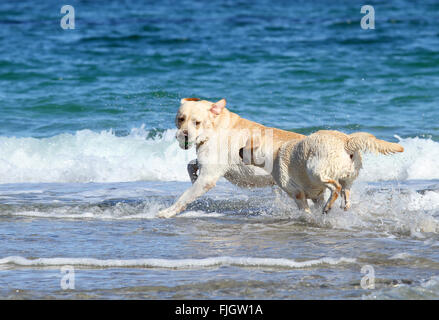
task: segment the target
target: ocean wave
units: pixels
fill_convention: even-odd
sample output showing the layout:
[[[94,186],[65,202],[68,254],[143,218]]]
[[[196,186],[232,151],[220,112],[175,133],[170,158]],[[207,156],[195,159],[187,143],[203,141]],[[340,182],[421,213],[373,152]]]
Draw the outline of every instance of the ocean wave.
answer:
[[[174,137],[176,130],[169,130],[153,138],[148,138],[150,132],[142,127],[132,129],[129,135],[122,137],[118,136],[112,131],[94,132],[90,130],[84,130],[78,131],[74,134],[63,134],[48,138],[37,139],[31,138],[0,137],[0,183],[71,182],[75,183],[80,182],[179,181],[189,181],[186,169],[186,164],[196,157],[194,150],[185,151],[180,149]]]
[[[334,265],[346,263],[355,263],[356,259],[342,257],[340,258],[334,258],[326,257],[318,259],[300,261],[296,261],[291,259],[277,258],[230,257],[226,256],[196,259],[156,259],[152,258],[146,259],[129,259],[125,260],[115,259],[108,259],[104,260],[91,258],[46,258],[28,259],[24,257],[16,256],[11,256],[0,259],[0,265],[32,266],[36,267],[55,266],[63,266],[68,265],[72,266],[93,267],[105,268],[118,267],[127,267],[179,269],[193,269],[209,267],[229,266],[248,267],[262,267],[299,268],[313,267],[319,265]]]
[[[202,219],[241,220],[245,223],[250,220],[269,223],[273,220],[285,220],[285,226],[303,225],[326,229],[355,230],[367,230],[380,234],[385,237],[397,237],[406,236],[418,239],[424,239],[439,232],[439,193],[435,191],[418,192],[412,189],[388,190],[360,183],[352,188],[352,208],[346,212],[337,203],[328,215],[321,215],[321,209],[311,204],[311,214],[298,210],[293,200],[287,195],[283,193],[277,195],[267,192],[262,199],[257,198],[254,193],[244,190],[240,193],[234,194],[235,187],[225,183],[218,183],[218,192],[229,192],[230,196],[226,199],[218,198],[216,193],[214,200],[208,198],[197,202],[187,210],[178,215],[175,219]],[[158,198],[149,198],[143,201],[135,200],[124,200],[120,198],[113,198],[110,190],[108,196],[110,200],[98,200],[103,191],[97,189],[95,198],[92,191],[87,191],[85,200],[78,202],[73,202],[60,200],[52,201],[48,200],[43,203],[7,204],[0,207],[0,217],[15,217],[80,220],[118,220],[122,221],[143,220],[158,220],[157,213],[173,200],[173,195],[166,199]],[[127,194],[132,191],[134,199],[143,195],[136,195],[136,188],[123,190]],[[242,195],[249,197],[244,200]],[[267,224],[263,223],[264,229]],[[45,198],[46,191],[42,197]]]
[[[103,208],[98,205],[92,205],[87,207],[77,206],[66,206],[51,208],[50,207],[42,209],[41,207],[27,210],[20,210],[22,209],[8,211],[0,210],[0,217],[5,216],[12,216],[36,218],[65,219],[76,219],[80,220],[85,219],[110,220],[117,220],[156,219],[159,210],[163,209],[163,204],[155,203],[146,203],[135,206],[119,202],[115,205],[107,208]],[[178,218],[216,218],[225,216],[223,213],[211,212],[207,213],[202,211],[187,211],[180,214]]]
[[[155,137],[150,138],[150,131],[143,127],[131,129],[130,135],[119,137],[112,130],[97,132],[89,130],[82,130],[72,134],[62,134],[48,138],[28,138],[0,137],[0,183],[16,183],[59,182],[63,183],[90,182],[170,181],[189,181],[185,165],[196,157],[194,148],[188,151],[180,149],[174,137],[176,129],[169,129]],[[363,168],[360,174],[359,180],[369,182],[390,180],[439,179],[439,143],[430,139],[418,138],[398,138],[405,149],[404,153],[391,156],[373,155],[365,155]]]
[[[321,215],[321,209],[311,205],[312,215],[300,210],[290,210],[294,203],[288,196],[283,194],[276,202],[276,211],[285,214],[294,221],[299,221],[308,225],[323,228],[332,228],[348,230],[372,230],[388,237],[401,236],[407,236],[420,239],[426,238],[428,233],[439,233],[439,193],[435,191],[428,191],[422,194],[413,190],[383,190],[360,183],[354,185],[351,196],[352,206],[350,210],[345,211],[336,203],[328,215]]]
[[[437,160],[439,157],[439,143],[432,140],[418,137],[414,138],[401,138],[396,136],[404,149],[403,153],[387,156],[368,154],[364,155],[363,168],[360,173],[359,180],[368,181],[403,180],[426,180],[439,179],[439,163]]]

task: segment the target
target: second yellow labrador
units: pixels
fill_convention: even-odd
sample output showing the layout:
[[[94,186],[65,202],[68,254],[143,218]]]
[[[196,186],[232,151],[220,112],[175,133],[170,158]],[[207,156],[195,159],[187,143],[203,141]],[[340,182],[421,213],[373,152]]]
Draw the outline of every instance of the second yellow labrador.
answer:
[[[272,174],[275,181],[282,189],[295,199],[300,209],[310,212],[307,199],[311,199],[323,207],[323,213],[328,213],[339,194],[342,194],[344,202],[344,209],[348,210],[350,206],[350,189],[362,166],[362,152],[371,152],[380,153],[385,155],[405,151],[401,145],[381,140],[371,134],[363,132],[354,133],[349,135],[336,131],[321,130],[301,139],[294,139],[284,143],[274,153],[274,160]],[[252,154],[256,157],[245,159],[245,163],[252,163],[256,165],[262,161],[256,158],[265,156],[258,149],[264,144],[263,140],[254,139]],[[325,205],[323,196],[325,189],[329,189],[331,194]]]

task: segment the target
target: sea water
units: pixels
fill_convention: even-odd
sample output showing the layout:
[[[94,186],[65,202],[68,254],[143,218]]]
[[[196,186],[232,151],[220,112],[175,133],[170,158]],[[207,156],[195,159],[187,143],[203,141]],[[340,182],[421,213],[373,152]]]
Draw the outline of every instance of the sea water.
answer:
[[[414,2],[401,0],[367,3],[375,7],[375,30],[363,30],[360,26],[362,1],[197,1],[187,0],[143,3],[137,1],[69,2],[75,9],[75,30],[61,29],[61,5],[56,1],[0,2],[0,298],[151,299],[199,298],[286,299],[366,299],[439,298],[439,28],[439,4],[435,1]],[[194,150],[182,151],[175,140],[175,114],[182,97],[197,97],[214,101],[226,97],[229,109],[248,119],[287,130],[308,134],[320,129],[334,129],[346,132],[367,131],[382,139],[400,143],[406,150],[394,156],[366,155],[360,176],[352,189],[352,208],[345,213],[337,203],[327,216],[313,206],[311,215],[298,210],[293,200],[268,188],[250,190],[240,189],[224,180],[175,219],[156,219],[156,214],[190,186],[185,164],[196,157]],[[66,288],[64,278],[74,276],[74,286]]]

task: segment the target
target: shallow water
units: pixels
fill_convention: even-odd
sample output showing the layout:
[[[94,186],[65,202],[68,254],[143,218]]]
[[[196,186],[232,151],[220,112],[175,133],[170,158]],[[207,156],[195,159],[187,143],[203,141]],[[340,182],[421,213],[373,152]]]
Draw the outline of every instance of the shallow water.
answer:
[[[76,30],[60,29],[60,4],[56,1],[40,1],[0,2],[0,240],[0,298],[152,298],[368,299],[439,298],[439,107],[439,7],[436,0],[416,2],[406,0],[370,1],[376,12],[376,30],[360,29],[362,1],[210,1],[205,3],[189,0],[143,4],[136,1],[70,2],[76,9]],[[230,109],[244,117],[271,126],[306,134],[321,129],[334,129],[346,132],[367,131],[383,139],[403,144],[405,153],[392,156],[365,155],[363,169],[353,189],[353,207],[348,213],[336,207],[325,217],[316,208],[311,215],[299,212],[291,200],[268,189],[241,190],[223,181],[176,219],[156,219],[157,211],[167,206],[190,185],[185,164],[196,157],[194,150],[182,151],[175,140],[174,117],[181,98],[193,96],[215,101],[226,97]],[[62,266],[74,267],[75,290],[62,290]],[[363,266],[372,266],[375,273],[375,289],[362,289]]]
[[[261,192],[239,190],[224,181],[211,194],[200,199],[178,218],[166,220],[154,218],[157,210],[170,203],[176,195],[187,187],[189,183],[151,182],[68,184],[5,184],[0,187],[0,232],[4,245],[0,250],[0,293],[3,298],[256,298],[264,299],[283,298],[438,298],[437,280],[439,236],[438,201],[432,204],[430,199],[439,197],[439,180],[396,184],[390,183],[360,184],[354,190],[352,210],[348,213],[336,208],[325,217],[316,208],[311,215],[298,211],[291,200],[265,189]],[[372,265],[375,272],[375,291],[361,288],[361,267]],[[75,274],[75,290],[61,290],[62,266],[73,266]]]

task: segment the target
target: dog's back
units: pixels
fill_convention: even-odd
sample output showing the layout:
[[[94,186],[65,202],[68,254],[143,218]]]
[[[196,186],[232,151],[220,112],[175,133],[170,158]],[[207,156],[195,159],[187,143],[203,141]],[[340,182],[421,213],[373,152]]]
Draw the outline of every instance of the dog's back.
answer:
[[[403,148],[398,144],[380,140],[368,133],[359,132],[348,135],[338,131],[322,130],[314,133],[295,144],[291,151],[291,162],[290,169],[292,172],[296,171],[295,166],[305,170],[312,185],[319,184],[330,179],[338,181],[350,181],[356,179],[362,166],[362,161],[361,152],[374,152],[384,154],[389,154],[403,151]]]
[[[361,160],[361,154],[355,150],[352,154],[348,153],[345,147],[350,137],[342,132],[321,130],[304,139],[303,143],[303,151],[293,152],[293,156],[298,157],[302,156],[305,163],[306,171],[312,185],[322,185],[322,181],[333,180],[340,181],[351,180],[356,178],[362,165]]]
[[[290,194],[294,194],[295,190],[299,190],[308,198],[321,202],[325,188],[331,189],[331,196],[323,211],[328,212],[338,195],[342,191],[345,201],[345,210],[349,207],[349,191],[353,182],[357,178],[362,165],[361,152],[374,152],[384,154],[389,154],[403,151],[402,147],[398,144],[380,140],[368,133],[356,133],[349,135],[336,131],[320,130],[301,140],[293,140],[284,144],[280,149],[276,165],[278,169],[274,177],[277,183]]]
[[[279,167],[282,168],[280,174],[285,186],[286,181],[297,188],[303,190],[308,198],[314,199],[319,197],[325,188],[324,182],[330,179],[341,180],[351,177],[355,179],[361,166],[361,154],[356,154],[352,159],[345,149],[345,145],[349,138],[346,134],[340,132],[323,130],[312,134],[304,139],[290,141],[284,144],[279,152]]]

